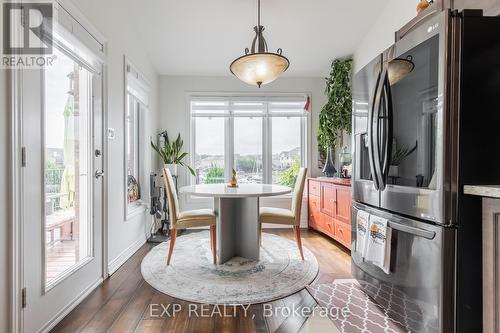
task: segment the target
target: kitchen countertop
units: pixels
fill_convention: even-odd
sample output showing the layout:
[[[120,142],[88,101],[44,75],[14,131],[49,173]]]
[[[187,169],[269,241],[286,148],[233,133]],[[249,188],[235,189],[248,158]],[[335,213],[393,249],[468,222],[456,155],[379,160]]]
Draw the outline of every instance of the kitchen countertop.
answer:
[[[331,177],[315,177],[313,178],[309,178],[309,180],[334,183],[338,185],[351,186],[351,179],[345,178]]]
[[[500,185],[465,185],[464,188],[464,193],[467,194],[493,198],[499,198],[500,200]]]

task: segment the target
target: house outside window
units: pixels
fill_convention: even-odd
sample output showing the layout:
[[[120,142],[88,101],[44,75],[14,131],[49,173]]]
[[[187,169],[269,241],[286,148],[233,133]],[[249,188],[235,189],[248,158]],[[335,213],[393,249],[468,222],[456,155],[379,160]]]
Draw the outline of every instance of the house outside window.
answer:
[[[192,177],[192,183],[201,184],[227,182],[231,176],[232,167],[236,170],[238,181],[242,183],[269,183],[293,186],[294,178],[299,168],[307,165],[307,143],[309,123],[309,112],[304,109],[307,99],[306,94],[301,95],[245,96],[190,96],[191,134],[191,159],[196,171],[196,177]]]

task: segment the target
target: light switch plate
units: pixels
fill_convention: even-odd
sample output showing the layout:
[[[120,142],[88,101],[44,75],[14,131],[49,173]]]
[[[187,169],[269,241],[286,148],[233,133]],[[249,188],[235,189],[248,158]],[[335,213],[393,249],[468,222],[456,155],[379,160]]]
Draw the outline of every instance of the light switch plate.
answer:
[[[110,140],[114,140],[115,138],[115,129],[113,128],[108,128],[107,133],[108,139]]]

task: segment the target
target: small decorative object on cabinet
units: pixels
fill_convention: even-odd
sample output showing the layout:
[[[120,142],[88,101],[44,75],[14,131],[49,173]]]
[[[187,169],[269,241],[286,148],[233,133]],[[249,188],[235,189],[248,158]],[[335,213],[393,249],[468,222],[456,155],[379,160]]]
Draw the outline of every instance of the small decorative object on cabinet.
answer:
[[[432,3],[427,0],[420,0],[416,8],[417,12],[418,13],[419,13],[424,10]]]
[[[351,155],[346,146],[344,147],[343,148],[342,153],[339,154],[339,174],[341,178],[350,178],[350,172],[351,168],[350,167],[352,163]]]
[[[351,183],[349,179],[331,178],[322,178],[312,178],[308,180],[308,185],[309,227],[325,234],[336,240],[347,248],[351,250]]]

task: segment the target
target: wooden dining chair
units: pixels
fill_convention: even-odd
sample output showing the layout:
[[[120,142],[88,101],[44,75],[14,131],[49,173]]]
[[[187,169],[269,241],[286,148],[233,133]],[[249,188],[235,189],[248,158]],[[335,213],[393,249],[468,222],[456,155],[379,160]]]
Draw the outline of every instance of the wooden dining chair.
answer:
[[[169,266],[174,247],[178,229],[184,229],[208,226],[210,227],[210,245],[213,256],[213,263],[216,264],[216,216],[213,210],[209,209],[202,209],[180,212],[177,193],[171,173],[169,169],[163,168],[163,177],[167,191],[170,222],[170,245],[167,260],[167,264]]]
[[[268,207],[261,207],[259,213],[259,242],[262,237],[262,223],[289,225],[293,227],[298,247],[302,260],[304,260],[301,238],[300,231],[300,221],[302,201],[307,171],[307,168],[301,168],[298,172],[292,196],[292,200],[291,209],[287,209]]]

